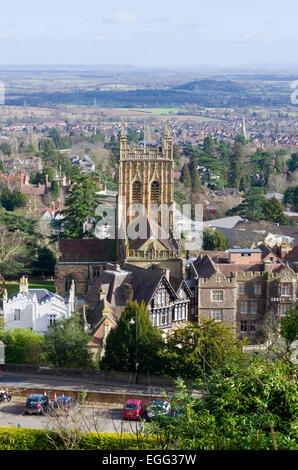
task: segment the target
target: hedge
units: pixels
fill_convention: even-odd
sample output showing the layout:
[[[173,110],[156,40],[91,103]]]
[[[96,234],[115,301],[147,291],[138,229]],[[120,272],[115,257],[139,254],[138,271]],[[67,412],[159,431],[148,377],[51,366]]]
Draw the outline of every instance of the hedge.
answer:
[[[60,450],[65,450],[62,442],[58,435],[51,431],[39,429],[28,429],[9,427],[0,427],[0,450],[56,450],[56,447],[50,442],[49,435]],[[157,448],[157,441],[151,436],[143,437],[138,439],[136,435],[127,433],[120,434],[112,433],[87,433],[82,435],[82,438],[75,450],[135,450],[144,449],[153,450]]]

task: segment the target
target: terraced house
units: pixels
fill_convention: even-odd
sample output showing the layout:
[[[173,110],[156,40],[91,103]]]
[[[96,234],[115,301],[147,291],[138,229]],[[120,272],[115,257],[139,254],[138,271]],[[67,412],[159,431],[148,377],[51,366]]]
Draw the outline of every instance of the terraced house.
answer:
[[[260,344],[265,342],[270,332],[270,325],[294,305],[297,298],[297,285],[298,275],[296,266],[291,267],[285,263],[272,251],[263,245],[261,248],[251,249],[231,249],[224,252],[202,252],[198,258],[188,264],[187,273],[187,282],[191,286],[194,296],[192,308],[194,314],[193,319],[200,322],[202,317],[223,321],[235,329],[240,338],[248,338],[251,344]]]

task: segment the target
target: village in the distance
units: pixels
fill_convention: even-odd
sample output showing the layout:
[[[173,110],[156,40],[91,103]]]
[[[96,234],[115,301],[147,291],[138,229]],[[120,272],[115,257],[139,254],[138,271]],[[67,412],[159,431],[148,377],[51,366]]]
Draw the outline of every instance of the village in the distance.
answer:
[[[6,422],[11,422],[10,429],[44,429],[42,449],[226,449],[297,450],[297,375],[298,211],[298,111],[293,96],[293,75],[273,73],[222,72],[141,71],[93,68],[62,69],[0,67],[0,79],[3,86],[3,101],[0,107],[0,285],[1,291],[0,336],[0,433],[7,435]],[[110,442],[100,434],[116,432]]]

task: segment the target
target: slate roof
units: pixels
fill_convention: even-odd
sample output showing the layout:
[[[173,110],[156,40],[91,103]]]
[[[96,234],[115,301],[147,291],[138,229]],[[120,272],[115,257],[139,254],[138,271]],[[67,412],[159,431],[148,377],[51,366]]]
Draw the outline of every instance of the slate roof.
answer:
[[[110,239],[61,239],[59,245],[59,250],[61,254],[59,262],[101,262],[109,262],[116,261],[116,240]]]
[[[51,292],[46,289],[28,289],[28,292],[24,292],[20,294],[32,302],[35,293],[38,303],[42,303],[47,301],[53,298],[55,298],[61,301],[66,302],[66,299],[59,295],[55,294]],[[11,300],[15,299],[20,293],[21,292],[17,292],[11,295],[10,295],[8,299]]]

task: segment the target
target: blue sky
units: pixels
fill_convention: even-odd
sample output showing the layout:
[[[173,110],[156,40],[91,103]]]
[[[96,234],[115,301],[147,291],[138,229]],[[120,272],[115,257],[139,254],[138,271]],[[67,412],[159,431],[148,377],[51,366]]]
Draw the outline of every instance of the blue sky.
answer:
[[[245,2],[238,0],[128,0],[124,1],[114,0],[52,0],[47,2],[40,0],[11,0],[0,3],[0,65],[58,64],[62,65],[71,64],[86,65],[103,64],[176,67],[195,66],[202,64],[211,64],[223,66],[264,65],[280,65],[297,64],[298,48],[297,22],[298,0],[249,0]]]

